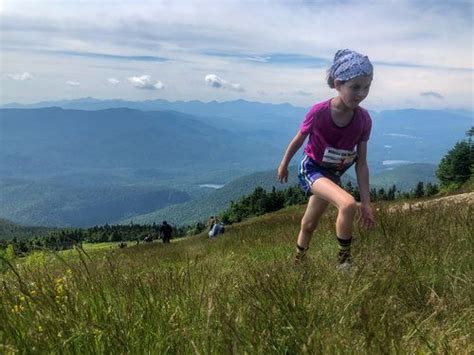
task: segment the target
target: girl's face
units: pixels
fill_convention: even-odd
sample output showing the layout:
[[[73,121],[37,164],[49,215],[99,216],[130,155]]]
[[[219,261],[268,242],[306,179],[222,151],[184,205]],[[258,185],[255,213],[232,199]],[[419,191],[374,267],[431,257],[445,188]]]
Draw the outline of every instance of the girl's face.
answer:
[[[341,99],[346,106],[354,110],[367,96],[369,92],[372,80],[372,76],[361,76],[352,79],[342,84],[342,83],[336,80],[335,83],[335,87],[338,92]]]

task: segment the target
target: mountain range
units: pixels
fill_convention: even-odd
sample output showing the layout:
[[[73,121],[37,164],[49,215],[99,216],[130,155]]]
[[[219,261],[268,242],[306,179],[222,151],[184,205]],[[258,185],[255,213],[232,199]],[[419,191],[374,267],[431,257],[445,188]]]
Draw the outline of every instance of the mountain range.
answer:
[[[307,109],[295,107],[288,104],[277,105],[247,102],[242,100],[224,103],[170,102],[163,100],[133,102],[87,99],[43,103],[37,104],[38,108],[0,108],[0,216],[23,224],[65,226],[84,226],[152,214],[165,208],[183,211],[188,204],[197,203],[192,209],[199,209],[197,202],[217,193],[224,194],[232,187],[231,181],[258,171],[275,170],[288,143],[294,135]],[[441,158],[464,134],[472,124],[472,113],[465,111],[396,110],[370,113],[373,119],[373,128],[369,148],[369,162],[372,175],[386,173],[383,184],[390,185],[391,181],[403,188],[411,186],[427,174],[423,169],[410,167],[411,163],[424,163],[431,172]],[[230,185],[217,192],[212,185]],[[404,166],[411,171],[402,178]],[[46,104],[56,107],[38,107]]]

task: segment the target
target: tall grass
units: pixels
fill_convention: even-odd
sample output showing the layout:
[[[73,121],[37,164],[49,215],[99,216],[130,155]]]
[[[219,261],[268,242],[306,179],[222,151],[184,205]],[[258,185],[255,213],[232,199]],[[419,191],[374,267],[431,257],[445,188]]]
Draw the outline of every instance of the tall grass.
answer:
[[[468,354],[474,351],[472,328],[474,319],[473,256],[474,209],[467,206],[388,212],[385,205],[378,205],[376,228],[372,231],[357,230],[353,248],[355,266],[349,274],[336,269],[336,244],[334,240],[334,209],[323,219],[312,241],[309,260],[303,265],[293,266],[292,255],[303,207],[296,206],[229,227],[223,237],[210,242],[203,234],[169,245],[155,244],[91,252],[78,250],[72,255],[55,254],[46,260],[13,264],[0,277],[0,352],[55,353],[246,353],[441,353]]]

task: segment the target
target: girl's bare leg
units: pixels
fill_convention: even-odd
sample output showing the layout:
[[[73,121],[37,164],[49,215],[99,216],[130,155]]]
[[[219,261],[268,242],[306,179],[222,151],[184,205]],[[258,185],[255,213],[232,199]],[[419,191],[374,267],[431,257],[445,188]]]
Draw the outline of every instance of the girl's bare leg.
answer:
[[[336,229],[337,237],[341,239],[349,239],[352,237],[353,223],[357,209],[357,205],[354,197],[339,186],[327,178],[320,178],[312,184],[311,190],[315,196],[328,202],[336,206],[338,210],[338,216],[336,222]]]
[[[309,199],[307,207],[304,215],[301,222],[301,228],[298,237],[297,243],[300,247],[305,249],[308,248],[312,235],[318,224],[321,217],[325,211],[329,203],[325,200],[317,196],[313,195]]]

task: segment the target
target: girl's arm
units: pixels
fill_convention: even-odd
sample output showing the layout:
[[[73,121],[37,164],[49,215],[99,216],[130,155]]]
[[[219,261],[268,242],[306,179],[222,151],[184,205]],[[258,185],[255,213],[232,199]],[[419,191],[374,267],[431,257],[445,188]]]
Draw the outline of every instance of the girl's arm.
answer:
[[[303,135],[299,130],[298,132],[288,146],[283,158],[278,169],[278,180],[281,182],[288,182],[288,166],[295,153],[298,151],[303,144],[307,136],[308,135]]]
[[[359,142],[357,149],[357,153],[356,172],[359,189],[361,200],[361,212],[363,221],[366,226],[370,228],[374,225],[374,220],[370,203],[369,178],[369,171],[367,161],[367,142]]]

